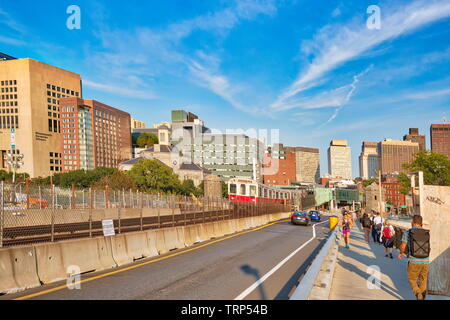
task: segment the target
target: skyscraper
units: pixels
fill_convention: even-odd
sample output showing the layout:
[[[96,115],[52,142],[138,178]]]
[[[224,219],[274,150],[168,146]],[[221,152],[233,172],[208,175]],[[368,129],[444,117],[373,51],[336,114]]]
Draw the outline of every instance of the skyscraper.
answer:
[[[346,140],[332,140],[328,149],[328,162],[329,172],[331,176],[346,179],[351,179],[352,177],[351,149],[348,145]]]
[[[409,134],[405,135],[403,138],[404,142],[405,141],[417,142],[419,145],[419,151],[426,151],[426,139],[425,135],[419,134],[419,129],[417,128],[409,128]]]
[[[379,165],[382,174],[392,174],[406,171],[403,168],[403,164],[412,162],[414,160],[414,156],[419,150],[419,143],[415,142],[407,141],[401,141],[389,139],[386,139],[378,144]]]
[[[377,176],[379,168],[379,157],[377,149],[377,142],[363,142],[362,147],[362,151],[359,157],[359,161],[360,177],[364,179],[369,179]]]
[[[431,148],[432,152],[445,155],[450,159],[450,124],[432,124],[430,128],[431,144]]]
[[[0,58],[0,148],[0,169],[8,170],[10,169],[5,160],[7,152],[15,155],[24,154],[24,165],[18,172],[27,172],[31,177],[48,176],[56,172],[60,172],[62,168],[60,146],[61,129],[59,99],[66,97],[82,97],[82,92],[80,75],[31,59],[16,59],[3,54]],[[15,129],[15,148],[11,151],[10,134],[11,129]]]

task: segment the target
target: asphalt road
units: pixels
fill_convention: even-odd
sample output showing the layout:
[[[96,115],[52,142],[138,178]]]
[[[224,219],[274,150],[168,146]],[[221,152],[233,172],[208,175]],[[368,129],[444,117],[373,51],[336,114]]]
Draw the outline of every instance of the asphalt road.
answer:
[[[203,243],[181,250],[173,251],[164,256],[136,261],[130,265],[138,267],[120,272],[116,272],[130,266],[125,266],[107,271],[85,274],[80,277],[83,281],[92,279],[81,283],[81,289],[59,289],[53,292],[48,292],[66,283],[62,282],[43,286],[15,294],[1,296],[0,299],[11,299],[23,297],[33,299],[73,300],[82,299],[159,300],[168,299],[173,300],[220,299],[229,300],[237,297],[297,249],[313,237],[312,226],[295,226],[285,220],[264,228]],[[247,295],[244,299],[288,299],[312,259],[313,254],[319,250],[323,239],[329,233],[328,222],[316,226],[316,237],[295,254],[290,259]],[[157,261],[140,266],[139,265],[156,259]],[[34,293],[45,293],[31,297]],[[168,259],[159,260],[167,255]],[[173,253],[181,253],[172,257]]]

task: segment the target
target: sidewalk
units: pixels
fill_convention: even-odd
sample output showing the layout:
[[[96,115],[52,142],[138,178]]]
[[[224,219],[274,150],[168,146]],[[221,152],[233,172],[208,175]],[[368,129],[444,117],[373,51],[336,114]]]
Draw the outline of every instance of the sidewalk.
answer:
[[[410,288],[406,275],[407,259],[400,260],[396,258],[398,251],[394,249],[394,259],[386,258],[384,252],[384,246],[373,243],[372,237],[370,245],[364,240],[364,234],[357,224],[352,230],[351,235],[350,249],[345,249],[343,245],[343,239],[341,236],[338,258],[331,288],[330,296],[330,300],[416,300]],[[373,277],[368,266],[379,266],[381,274],[379,289],[369,289],[367,284],[369,277]]]

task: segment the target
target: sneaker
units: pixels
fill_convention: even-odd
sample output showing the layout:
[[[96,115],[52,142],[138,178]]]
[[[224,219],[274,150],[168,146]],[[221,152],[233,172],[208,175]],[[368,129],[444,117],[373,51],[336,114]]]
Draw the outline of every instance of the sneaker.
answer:
[[[346,245],[345,248],[348,249],[349,249],[349,245]]]
[[[385,257],[388,257],[388,254],[386,254]]]
[[[390,253],[390,258],[393,259],[393,255],[391,254]]]

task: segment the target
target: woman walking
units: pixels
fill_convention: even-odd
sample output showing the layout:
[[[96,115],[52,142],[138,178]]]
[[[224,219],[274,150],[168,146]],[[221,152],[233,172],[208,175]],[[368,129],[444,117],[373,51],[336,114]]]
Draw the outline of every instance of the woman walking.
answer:
[[[385,253],[385,257],[388,257],[388,253],[391,259],[393,259],[393,248],[394,242],[395,230],[388,220],[385,220],[381,231],[382,242],[384,246]]]
[[[340,223],[340,227],[344,236],[345,248],[349,249],[350,248],[349,244],[350,240],[350,232],[353,225],[352,219],[349,213],[348,212],[344,212],[343,215],[343,217]]]

